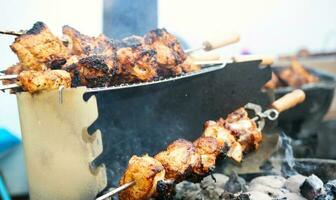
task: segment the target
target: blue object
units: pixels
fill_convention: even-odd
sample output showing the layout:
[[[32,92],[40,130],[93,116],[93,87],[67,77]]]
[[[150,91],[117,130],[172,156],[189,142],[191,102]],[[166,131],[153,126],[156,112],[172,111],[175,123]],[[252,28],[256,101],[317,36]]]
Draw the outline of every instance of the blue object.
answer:
[[[0,128],[0,154],[6,151],[19,144],[20,144],[20,139],[15,136],[12,134],[6,129]]]
[[[7,190],[4,182],[1,176],[0,177],[0,196],[2,200],[11,200],[10,196]]]

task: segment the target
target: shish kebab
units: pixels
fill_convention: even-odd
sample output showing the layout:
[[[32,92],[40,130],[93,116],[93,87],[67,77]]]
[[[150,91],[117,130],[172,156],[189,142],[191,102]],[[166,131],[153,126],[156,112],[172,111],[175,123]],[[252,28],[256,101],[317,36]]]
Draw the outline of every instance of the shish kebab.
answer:
[[[192,142],[182,139],[177,140],[170,144],[167,149],[157,154],[153,157],[146,155],[140,157],[133,155],[129,161],[128,166],[119,182],[120,186],[95,200],[102,200],[119,192],[119,200],[143,200],[153,198],[168,199],[172,194],[174,185],[184,180],[188,180],[193,182],[197,182],[214,170],[217,158],[223,155],[236,161],[241,162],[244,154],[253,150],[257,150],[262,140],[262,133],[255,122],[262,118],[270,118],[275,119],[279,113],[291,108],[304,101],[305,97],[305,93],[301,90],[295,90],[272,103],[271,108],[251,119],[248,114],[245,108],[240,108],[228,115],[226,119],[221,118],[217,121],[206,121],[203,133],[201,137]],[[271,117],[272,113],[277,115]]]
[[[80,86],[95,87],[103,87],[125,83],[144,82],[154,80],[161,77],[169,77],[200,70],[200,67],[191,60],[183,50],[181,46],[175,37],[164,29],[158,29],[148,32],[144,37],[136,36],[132,36],[119,41],[110,40],[102,34],[97,37],[90,37],[82,34],[70,26],[63,26],[63,33],[68,42],[66,46],[58,37],[54,36],[45,24],[37,21],[31,29],[22,34],[13,34],[18,36],[10,47],[18,56],[20,63],[9,68],[5,73],[9,75],[13,75],[13,71],[18,72],[29,70],[41,71],[58,69],[59,70],[64,70],[70,73],[72,87]],[[215,48],[222,47],[237,41],[238,35],[215,43],[207,42]],[[10,79],[16,76],[6,76],[1,79]],[[7,87],[9,88],[16,86],[12,85]]]

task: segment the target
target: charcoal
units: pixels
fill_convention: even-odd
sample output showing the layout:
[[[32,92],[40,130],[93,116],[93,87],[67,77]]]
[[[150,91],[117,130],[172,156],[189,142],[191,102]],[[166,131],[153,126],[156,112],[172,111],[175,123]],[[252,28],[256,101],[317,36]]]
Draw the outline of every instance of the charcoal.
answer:
[[[238,176],[236,172],[233,172],[229,177],[229,179],[227,183],[224,186],[225,191],[232,193],[237,193],[242,191],[246,191],[246,181],[242,178]]]
[[[336,199],[336,180],[332,180],[332,181],[327,182],[324,187],[325,191],[325,193],[324,194],[319,196],[317,199],[318,200],[332,200]]]
[[[250,195],[246,193],[242,193],[238,195],[232,194],[234,193],[224,192],[221,197],[221,200],[251,200],[250,197]]]
[[[300,187],[303,183],[307,177],[299,174],[292,176],[287,179],[285,183],[285,188],[294,193],[300,193]]]
[[[321,195],[323,195],[323,182],[318,177],[313,174],[314,175],[309,176],[300,187],[300,192],[302,196],[309,200],[313,200]]]
[[[271,175],[267,176],[262,176],[255,178],[251,181],[249,185],[251,186],[256,184],[261,185],[269,186],[269,187],[277,189],[280,188],[284,187],[286,179],[281,176],[278,176]]]
[[[251,191],[247,193],[249,195],[249,199],[252,200],[271,200],[275,199],[266,194],[258,191]]]

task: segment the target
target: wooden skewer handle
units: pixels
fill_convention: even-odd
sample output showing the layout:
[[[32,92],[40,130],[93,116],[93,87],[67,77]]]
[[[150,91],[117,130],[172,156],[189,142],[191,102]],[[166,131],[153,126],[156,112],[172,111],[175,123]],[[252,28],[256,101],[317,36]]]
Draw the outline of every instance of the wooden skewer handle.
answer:
[[[233,59],[235,62],[242,62],[256,60],[262,60],[261,65],[272,65],[274,61],[274,58],[270,56],[253,55],[243,55],[241,56],[234,56]]]
[[[204,49],[205,51],[209,51],[226,46],[231,44],[238,43],[236,42],[240,41],[240,36],[236,34],[221,40],[211,40],[203,42]]]
[[[220,59],[220,55],[211,53],[204,53],[200,54],[192,54],[188,56],[192,59],[190,60],[197,61],[211,61],[218,60]]]
[[[279,99],[272,103],[272,107],[278,111],[280,113],[291,108],[292,108],[301,103],[305,100],[305,95],[304,91],[300,89],[297,89],[293,91],[292,92],[285,95]]]

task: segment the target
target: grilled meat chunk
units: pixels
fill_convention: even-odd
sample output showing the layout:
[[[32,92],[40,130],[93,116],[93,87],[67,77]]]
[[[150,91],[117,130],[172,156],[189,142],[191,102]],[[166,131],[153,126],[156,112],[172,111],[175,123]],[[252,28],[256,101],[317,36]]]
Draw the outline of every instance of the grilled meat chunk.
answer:
[[[179,65],[184,73],[196,72],[201,70],[201,67],[200,66],[193,63],[191,58],[187,58],[183,63]]]
[[[227,151],[226,153],[227,157],[229,157],[233,159],[238,162],[241,162],[243,155],[243,148],[242,148],[240,143],[238,143],[230,130],[224,127],[225,120],[221,119],[220,118],[217,122],[213,121],[207,121],[205,124],[205,129],[203,133],[203,136],[208,137],[212,137],[216,139],[218,143],[218,151]]]
[[[66,63],[66,58],[68,57],[68,53],[67,49],[64,45],[61,40],[52,34],[46,25],[42,22],[36,22],[33,27],[24,34],[16,38],[14,42],[11,46],[11,48],[17,55],[19,59],[21,64],[25,70],[31,69],[32,70],[44,70],[48,68],[54,69],[55,68],[59,68]]]
[[[111,81],[113,73],[111,71],[108,64],[110,60],[110,58],[105,56],[99,55],[93,55],[81,58],[76,62],[64,68],[64,70],[65,70],[71,73],[72,81],[72,85],[73,87],[82,86],[86,86],[90,88],[95,87],[103,87],[108,86]]]
[[[233,112],[234,113],[229,114],[225,121],[225,128],[226,128],[231,131],[233,136],[234,135],[237,139],[237,140],[241,145],[244,152],[249,152],[249,151],[254,149],[258,149],[260,144],[262,140],[262,134],[258,129],[256,123],[249,118],[247,112],[244,108],[240,108]]]
[[[141,157],[133,156],[130,160],[127,168],[124,174],[119,183],[121,185],[134,181],[137,182],[133,186],[119,193],[119,198],[123,200],[146,200],[154,196],[156,192],[158,182],[164,180],[165,175],[165,171],[161,163],[153,158],[147,155]]]
[[[63,27],[63,34],[68,37],[69,41],[69,46],[71,54],[74,55],[82,56],[87,55],[85,56],[94,55],[101,55],[115,57],[116,46],[115,45],[110,39],[105,36],[106,35],[101,34],[97,37],[93,37],[82,34],[79,31],[67,25]]]
[[[220,153],[221,152],[219,148],[218,147],[219,145],[216,139],[212,137],[201,137],[192,143],[195,145],[196,152],[200,157],[200,164],[193,168],[193,172],[200,175],[206,175],[211,171],[214,169],[217,157]]]
[[[71,77],[69,73],[63,70],[53,70],[39,71],[27,70],[29,71],[24,71],[19,74],[18,79],[24,91],[27,91],[31,93],[35,93],[39,92],[43,90],[52,90],[57,89],[62,86],[68,89],[71,85]]]
[[[156,71],[158,67],[156,60],[156,52],[153,50],[144,48],[141,44],[140,46],[130,47],[125,47],[118,49],[117,54],[118,68],[116,71],[116,78],[115,83],[119,84],[122,83],[130,83],[148,81],[154,80],[157,76]]]
[[[148,33],[144,36],[145,44],[148,45],[157,52],[157,61],[159,66],[158,73],[161,76],[168,76],[181,74],[183,70],[180,65],[184,62],[187,57],[182,48],[182,47],[174,35],[170,34],[167,30],[163,28],[164,29],[159,29],[153,30]]]
[[[160,162],[163,166],[166,172],[165,177],[167,179],[171,179],[177,181],[175,182],[179,182],[182,180],[192,172],[192,169],[196,167],[199,163],[200,159],[198,155],[196,154],[196,150],[193,144],[186,140],[180,139],[175,141],[167,147],[167,150],[159,153],[154,158]]]
[[[279,75],[279,77],[285,84],[294,88],[298,88],[305,84],[318,82],[319,80],[318,78],[310,73],[296,60],[292,60],[292,62],[291,67],[281,71],[278,75]]]

